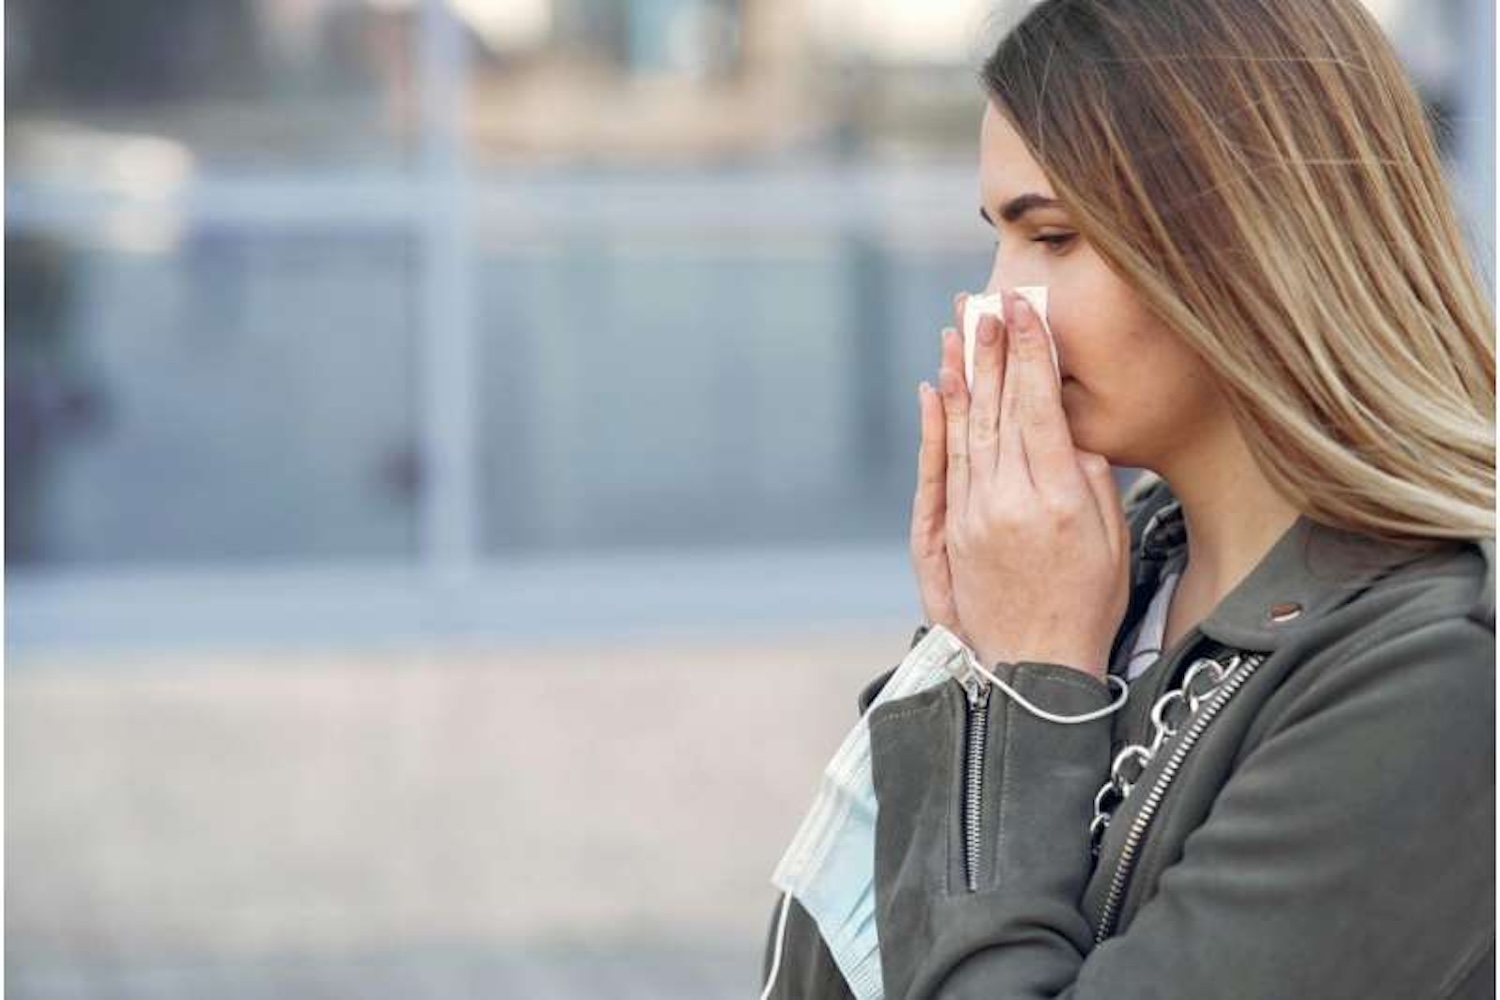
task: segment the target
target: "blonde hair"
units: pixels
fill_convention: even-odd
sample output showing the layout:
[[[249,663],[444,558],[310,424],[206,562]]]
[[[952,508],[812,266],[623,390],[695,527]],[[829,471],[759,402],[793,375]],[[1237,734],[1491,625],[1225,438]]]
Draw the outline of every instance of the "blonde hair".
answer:
[[[1201,356],[1218,383],[1259,467],[1287,501],[1316,521],[1401,542],[1495,536],[1495,347],[1489,295],[1467,250],[1422,104],[1380,27],[1357,0],[1043,0],[1006,36],[980,71],[985,90],[1029,146],[1086,239],[1161,321]]]

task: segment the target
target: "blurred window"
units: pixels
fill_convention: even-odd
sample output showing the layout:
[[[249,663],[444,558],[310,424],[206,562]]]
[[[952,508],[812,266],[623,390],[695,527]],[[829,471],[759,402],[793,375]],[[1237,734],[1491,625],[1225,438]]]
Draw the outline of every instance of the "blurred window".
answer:
[[[361,0],[141,0],[11,0],[6,5],[7,166],[11,177],[85,183],[110,172],[136,139],[147,138],[193,170],[245,171],[291,164],[303,169],[325,164],[398,167],[405,163],[416,132],[411,59],[414,12],[404,5],[366,3]]]
[[[93,0],[19,0],[7,6],[8,200],[8,325],[10,564],[313,562],[369,555],[459,567],[521,552],[847,542],[903,545],[914,461],[916,381],[930,375],[952,292],[984,283],[991,242],[973,213],[980,95],[974,72],[999,29],[1028,4],[894,0],[151,0],[124,6]],[[1493,159],[1471,136],[1493,127],[1493,110],[1459,70],[1475,62],[1472,1],[1371,0],[1442,121],[1486,259]]]
[[[412,440],[415,402],[411,368],[410,240],[401,232],[278,232],[208,224],[157,235],[171,246],[144,250],[111,238],[83,244],[58,235],[30,234],[7,239],[6,350],[6,554],[9,565],[99,566],[404,556],[414,553],[415,501],[419,473]]]

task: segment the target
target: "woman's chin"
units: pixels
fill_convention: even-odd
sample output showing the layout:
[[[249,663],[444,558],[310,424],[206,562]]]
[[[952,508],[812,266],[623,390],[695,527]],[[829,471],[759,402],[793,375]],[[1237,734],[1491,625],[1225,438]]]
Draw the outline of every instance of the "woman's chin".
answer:
[[[1092,408],[1087,405],[1087,392],[1074,379],[1064,379],[1060,396],[1066,420],[1075,446],[1080,449],[1101,454],[1108,454],[1098,446],[1107,444],[1097,433],[1091,412]]]

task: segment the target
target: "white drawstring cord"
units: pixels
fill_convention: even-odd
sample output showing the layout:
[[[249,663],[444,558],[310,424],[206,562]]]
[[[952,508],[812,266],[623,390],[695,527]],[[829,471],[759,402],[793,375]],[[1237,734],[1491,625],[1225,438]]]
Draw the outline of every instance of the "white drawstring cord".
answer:
[[[1014,689],[982,665],[972,651],[966,648],[965,652],[971,666],[991,683],[1005,691],[1009,696],[1034,715],[1049,721],[1068,724],[1076,724],[1090,721],[1112,714],[1124,706],[1128,700],[1129,686],[1127,682],[1113,674],[1106,674],[1108,682],[1117,682],[1122,690],[1116,701],[1107,707],[1088,713],[1072,717],[1053,714],[1030,703]]]
[[[768,1000],[778,972],[781,960],[783,943],[791,893],[783,892],[771,968],[769,972],[766,984],[759,1000]]]

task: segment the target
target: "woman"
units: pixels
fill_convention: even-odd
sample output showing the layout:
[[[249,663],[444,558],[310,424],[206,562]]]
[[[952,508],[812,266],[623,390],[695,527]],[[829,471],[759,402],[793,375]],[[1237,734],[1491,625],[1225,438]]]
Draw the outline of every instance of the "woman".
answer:
[[[938,390],[919,389],[922,437],[910,543],[926,621],[906,659],[860,695],[861,716],[781,867],[764,968],[768,997],[935,998],[1482,997],[1494,996],[1494,351],[1491,307],[1466,252],[1423,110],[1388,43],[1358,0],[1044,0],[1009,33],[982,69],[988,100],[981,126],[981,210],[999,235],[989,291],[1047,285],[1047,322],[1008,295],[1006,321],[981,320],[971,392],[957,334],[944,330]],[[1110,464],[1150,470],[1121,503],[1112,486]],[[1064,381],[1052,377],[1050,335]]]

